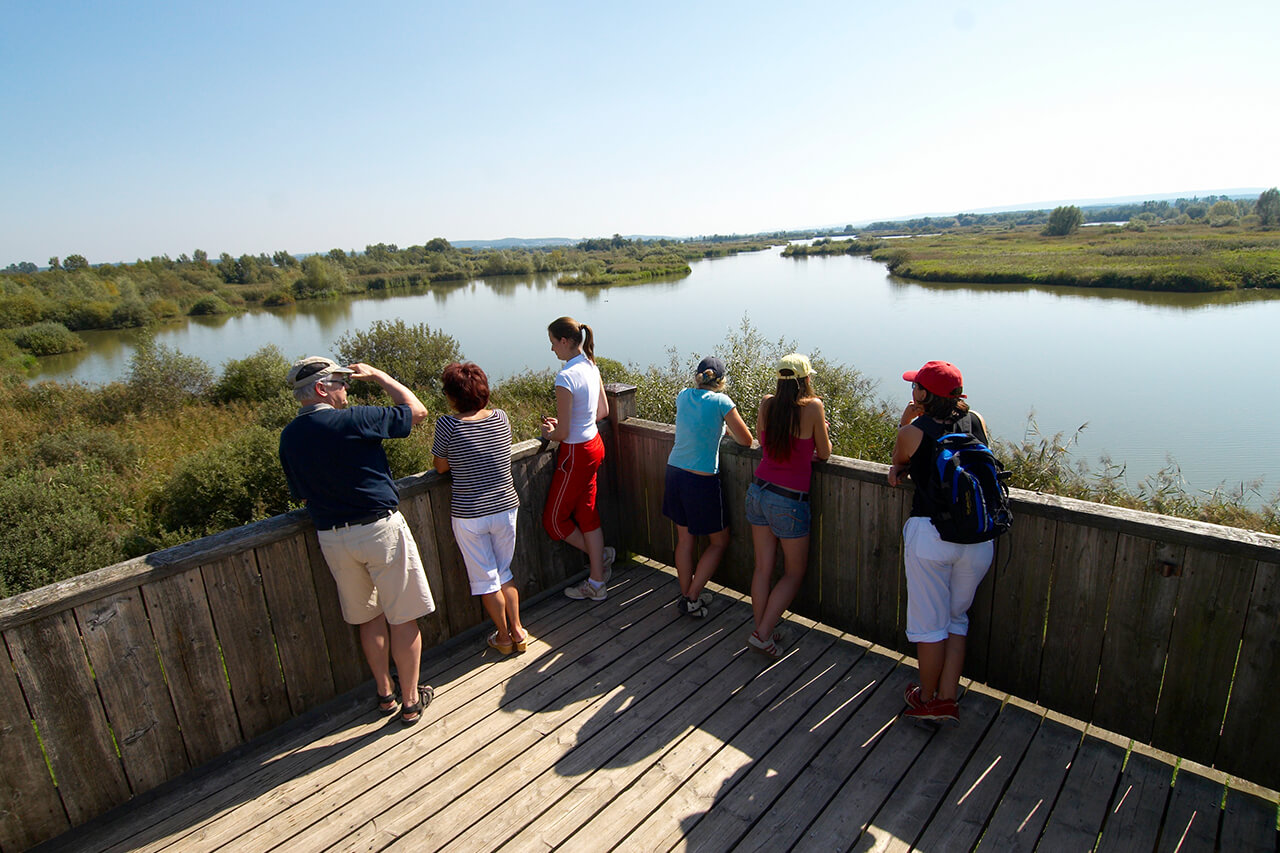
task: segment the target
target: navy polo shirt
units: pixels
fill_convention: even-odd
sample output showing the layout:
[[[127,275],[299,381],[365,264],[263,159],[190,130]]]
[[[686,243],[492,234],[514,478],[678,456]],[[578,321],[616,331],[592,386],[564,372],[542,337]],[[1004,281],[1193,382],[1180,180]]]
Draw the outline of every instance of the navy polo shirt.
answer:
[[[317,528],[326,528],[360,519],[381,510],[396,510],[399,500],[382,445],[382,439],[408,437],[413,426],[410,406],[354,406],[339,410],[323,403],[305,407],[281,432],[279,449],[281,462],[293,498],[307,501],[307,508]]]

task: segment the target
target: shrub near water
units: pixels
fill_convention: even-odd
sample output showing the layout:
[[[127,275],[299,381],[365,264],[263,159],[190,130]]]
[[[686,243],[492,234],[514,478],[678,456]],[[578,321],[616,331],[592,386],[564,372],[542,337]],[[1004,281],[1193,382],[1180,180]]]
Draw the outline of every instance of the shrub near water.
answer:
[[[86,345],[83,340],[60,323],[50,321],[46,321],[15,330],[9,335],[18,346],[36,356],[41,356],[66,353],[83,349]]]
[[[279,436],[277,432],[254,425],[211,447],[205,449],[182,461],[153,499],[152,508],[161,529],[160,537],[173,540],[172,533],[178,534],[177,541],[206,535],[287,511],[290,504],[286,482],[278,460]]]

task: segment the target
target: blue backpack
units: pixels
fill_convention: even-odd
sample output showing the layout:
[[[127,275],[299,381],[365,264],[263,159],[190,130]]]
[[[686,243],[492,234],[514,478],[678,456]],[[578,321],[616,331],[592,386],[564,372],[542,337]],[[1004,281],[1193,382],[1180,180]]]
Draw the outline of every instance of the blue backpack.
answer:
[[[944,541],[967,544],[989,541],[1008,531],[1012,524],[1007,481],[1010,475],[984,442],[973,434],[973,417],[970,413],[957,421],[948,433],[937,421],[924,415],[912,422],[934,441],[933,458],[927,483],[915,485],[926,490],[932,510],[931,520]]]

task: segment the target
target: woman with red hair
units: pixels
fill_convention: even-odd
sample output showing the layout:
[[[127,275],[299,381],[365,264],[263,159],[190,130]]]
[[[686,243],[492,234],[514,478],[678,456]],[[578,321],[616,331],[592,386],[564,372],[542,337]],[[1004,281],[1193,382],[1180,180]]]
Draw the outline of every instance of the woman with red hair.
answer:
[[[484,608],[496,627],[488,638],[488,645],[503,655],[525,651],[529,637],[520,620],[518,587],[510,569],[514,554],[519,501],[511,471],[512,430],[504,410],[489,408],[489,383],[483,370],[473,363],[451,363],[442,373],[442,387],[454,413],[438,417],[432,447],[435,471],[452,473],[452,528],[467,570],[472,594],[480,596]]]

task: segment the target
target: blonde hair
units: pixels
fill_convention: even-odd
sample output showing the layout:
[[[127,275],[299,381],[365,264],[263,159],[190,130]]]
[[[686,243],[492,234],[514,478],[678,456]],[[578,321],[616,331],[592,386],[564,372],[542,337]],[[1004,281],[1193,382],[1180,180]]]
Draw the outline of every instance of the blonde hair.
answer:
[[[697,388],[720,392],[726,387],[726,380],[724,376],[717,377],[715,371],[708,369],[694,375]]]

